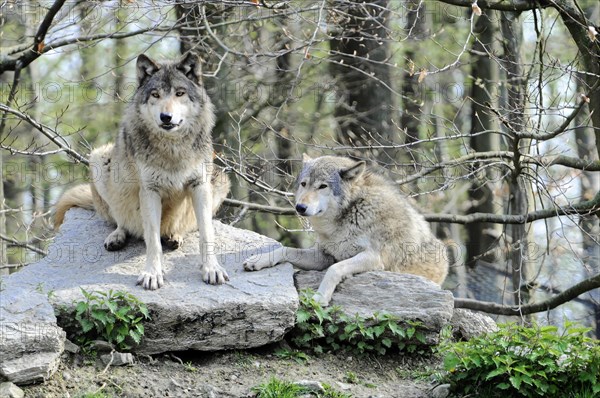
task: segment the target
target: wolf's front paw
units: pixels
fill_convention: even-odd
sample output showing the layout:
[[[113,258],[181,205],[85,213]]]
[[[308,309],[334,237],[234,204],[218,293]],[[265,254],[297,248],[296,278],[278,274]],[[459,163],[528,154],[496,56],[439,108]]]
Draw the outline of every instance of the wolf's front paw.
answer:
[[[227,281],[229,281],[229,277],[227,273],[224,268],[219,265],[215,257],[211,255],[205,262],[202,267],[201,272],[203,281],[210,284],[222,284]]]
[[[254,255],[244,261],[243,266],[246,271],[256,271],[260,270],[264,268],[271,267],[275,265],[271,260],[269,253],[264,253],[260,254]]]
[[[142,285],[144,289],[151,290],[155,290],[163,286],[164,280],[162,271],[152,272],[144,271],[138,278],[137,285]]]
[[[181,235],[175,234],[171,234],[173,235],[165,236],[161,237],[161,243],[166,249],[171,250],[177,250],[183,243],[183,238]]]
[[[128,238],[127,234],[125,230],[120,228],[116,228],[112,233],[108,235],[104,242],[104,246],[107,251],[116,251],[120,250],[126,246]]]
[[[323,307],[327,307],[329,304],[331,300],[331,296],[327,297],[318,292],[314,294],[313,299],[319,304]]]

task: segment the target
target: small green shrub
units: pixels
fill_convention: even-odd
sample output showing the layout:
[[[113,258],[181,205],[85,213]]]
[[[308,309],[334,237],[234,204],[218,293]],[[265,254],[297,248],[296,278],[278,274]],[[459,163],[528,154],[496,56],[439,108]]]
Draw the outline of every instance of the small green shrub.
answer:
[[[268,382],[260,384],[252,389],[256,394],[256,398],[294,398],[304,394],[309,393],[307,389],[299,385],[272,377]]]
[[[130,350],[132,346],[140,343],[145,331],[142,321],[150,319],[147,307],[132,294],[120,291],[109,290],[108,292],[95,291],[89,292],[81,288],[82,293],[85,299],[76,303],[74,315],[79,327],[75,332],[75,340],[79,343],[84,345],[95,339],[102,339],[114,345],[120,350]]]
[[[280,348],[274,351],[275,356],[282,359],[290,359],[294,360],[297,364],[303,364],[309,361],[310,357],[305,353],[301,351]]]
[[[300,307],[297,313],[296,325],[291,335],[291,342],[301,348],[307,348],[319,353],[330,350],[349,350],[357,354],[371,353],[384,354],[391,349],[397,349],[411,353],[426,345],[425,335],[420,323],[411,321],[401,322],[391,314],[377,314],[372,318],[366,319],[358,315],[350,316],[343,313],[340,307],[334,306],[323,308],[314,298],[314,292],[307,288],[300,293]]]
[[[502,325],[498,332],[474,338],[466,342],[445,343],[439,348],[445,356],[444,365],[446,372],[445,381],[450,383],[457,394],[475,394],[488,397],[513,396],[538,397],[592,397],[600,393],[600,343],[585,336],[589,330],[566,323],[564,332],[559,333],[558,328],[553,326],[537,327],[525,327],[512,324]]]
[[[318,398],[351,398],[351,394],[342,393],[337,391],[327,384],[323,384],[323,391],[314,391],[300,385],[285,380],[281,380],[275,377],[271,377],[268,381],[252,388],[252,392],[256,393],[256,398],[293,398],[311,396]]]

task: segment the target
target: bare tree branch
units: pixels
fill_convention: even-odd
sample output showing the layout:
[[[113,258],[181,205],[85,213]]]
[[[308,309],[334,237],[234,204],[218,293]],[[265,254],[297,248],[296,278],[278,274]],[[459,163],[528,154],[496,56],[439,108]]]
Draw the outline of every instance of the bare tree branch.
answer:
[[[48,254],[45,250],[38,248],[27,243],[21,242],[6,236],[2,234],[0,234],[0,239],[9,243],[14,246],[18,247],[22,247],[44,256]]]
[[[9,59],[0,63],[0,75],[4,72],[26,67],[37,58],[43,54],[44,41],[46,36],[55,17],[63,6],[66,0],[56,0],[48,11],[39,27],[30,50],[26,52],[16,59]]]
[[[548,311],[574,299],[580,295],[595,289],[600,288],[600,273],[574,285],[561,293],[543,302],[535,303],[519,306],[513,306],[462,298],[454,298],[454,308],[462,308],[480,311],[491,314],[510,316],[522,316],[540,312]]]
[[[6,112],[12,114],[25,121],[40,132],[59,148],[73,159],[86,165],[89,165],[87,158],[80,154],[78,152],[71,148],[67,141],[57,132],[49,127],[42,124],[34,119],[30,116],[0,103],[0,111]]]
[[[228,198],[224,200],[224,204],[233,207],[238,207],[245,208],[249,210],[254,210],[263,212],[268,213],[280,215],[297,215],[296,211],[291,208],[278,207],[272,206],[264,205],[231,199]]]
[[[598,192],[593,199],[575,204],[560,207],[556,204],[555,208],[540,210],[521,215],[507,215],[487,213],[475,213],[467,215],[424,214],[426,221],[435,222],[444,222],[462,224],[467,224],[477,222],[488,222],[504,224],[523,224],[532,222],[538,220],[568,215],[580,214],[597,214],[600,210],[600,192]]]

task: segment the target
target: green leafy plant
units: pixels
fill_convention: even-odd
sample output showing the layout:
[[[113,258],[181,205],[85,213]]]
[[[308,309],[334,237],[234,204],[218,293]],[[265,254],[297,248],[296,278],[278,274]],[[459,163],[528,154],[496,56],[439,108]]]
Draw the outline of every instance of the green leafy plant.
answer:
[[[76,303],[75,310],[75,319],[79,326],[75,336],[78,343],[85,344],[92,340],[100,338],[114,345],[120,350],[128,350],[140,343],[145,331],[143,321],[151,318],[146,305],[142,303],[132,294],[120,291],[109,290],[108,292],[95,291],[89,292],[82,288],[80,289],[85,299]]]
[[[477,394],[490,397],[503,396],[517,396],[534,397],[538,396],[559,397],[574,397],[597,396],[600,392],[600,343],[585,336],[589,329],[578,327],[571,323],[566,323],[563,333],[556,326],[534,327],[525,327],[512,324],[502,325],[499,331],[472,339],[466,342],[451,343],[446,341],[439,349],[444,353],[445,381],[450,383],[455,392],[461,394]]]
[[[354,372],[350,371],[349,370],[346,374],[344,378],[345,382],[353,384],[362,385],[368,388],[375,388],[376,386],[375,384],[367,382],[363,382]]]
[[[290,382],[273,377],[271,377],[268,381],[257,386],[252,389],[256,394],[256,398],[295,398],[302,394],[306,394],[308,390],[301,386]]]
[[[268,381],[252,388],[252,390],[256,395],[257,398],[293,398],[311,396],[319,398],[351,398],[351,395],[339,392],[334,389],[329,385],[323,384],[323,391],[315,391],[295,383],[290,382],[285,380],[281,380],[275,377],[271,377]]]
[[[191,362],[193,361],[188,361],[183,364],[183,365],[186,371],[191,373],[195,373],[198,372],[198,368]]]
[[[275,356],[282,359],[291,359],[299,364],[303,364],[309,361],[310,357],[304,352],[297,350],[293,350],[281,348],[274,351]]]
[[[328,398],[352,398],[352,395],[348,393],[339,392],[329,385],[324,383],[323,386],[324,391],[322,395],[317,394],[317,397]]]
[[[301,348],[308,348],[318,353],[330,350],[346,349],[358,354],[371,353],[384,354],[391,349],[397,349],[411,353],[427,345],[421,322],[411,321],[402,322],[392,315],[388,314],[376,314],[371,318],[366,319],[357,314],[353,316],[346,315],[339,306],[322,307],[314,298],[314,291],[307,289],[300,292],[300,306],[296,318],[296,325],[291,338],[292,343]]]

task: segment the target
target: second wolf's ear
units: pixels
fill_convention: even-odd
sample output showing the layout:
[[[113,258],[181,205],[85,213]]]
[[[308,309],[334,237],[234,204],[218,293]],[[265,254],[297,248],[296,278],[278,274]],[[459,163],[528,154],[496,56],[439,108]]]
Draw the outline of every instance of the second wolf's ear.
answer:
[[[161,67],[143,53],[137,57],[136,68],[137,74],[138,86],[142,86],[147,79],[157,72]]]
[[[346,169],[342,169],[339,173],[342,179],[345,180],[352,180],[362,176],[366,169],[366,162],[364,161],[360,161],[353,166]]]
[[[189,79],[198,84],[201,84],[202,80],[202,61],[200,57],[193,53],[189,52],[176,66],[177,69],[183,73]]]

